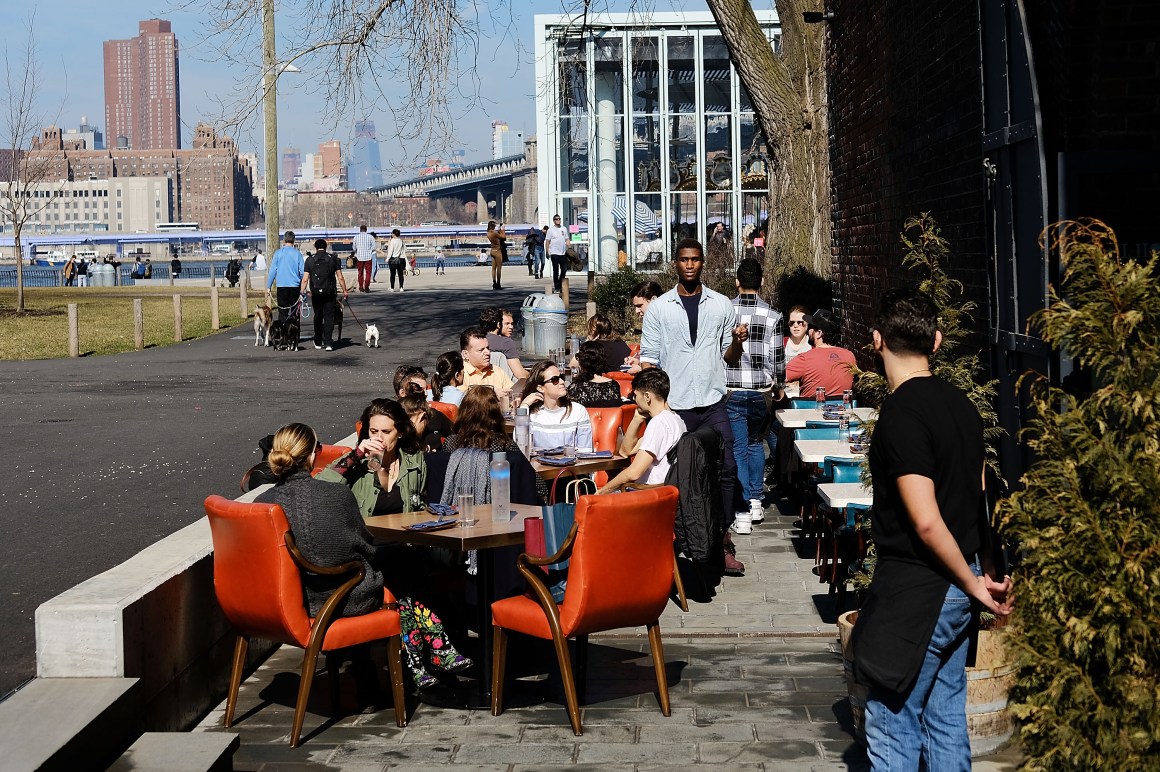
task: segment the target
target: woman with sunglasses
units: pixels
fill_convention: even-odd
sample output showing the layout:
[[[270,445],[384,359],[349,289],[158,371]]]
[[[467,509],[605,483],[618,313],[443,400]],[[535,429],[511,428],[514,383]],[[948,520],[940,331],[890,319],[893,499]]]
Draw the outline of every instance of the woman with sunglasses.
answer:
[[[795,357],[810,350],[811,346],[808,337],[808,323],[805,318],[809,312],[807,308],[799,304],[790,309],[787,320],[789,331],[789,335],[784,342],[784,350],[787,363]]]
[[[591,449],[593,445],[591,419],[584,405],[571,402],[568,396],[568,389],[555,362],[545,360],[534,365],[527,380],[526,394],[520,405],[528,408],[530,413],[532,442],[534,447],[549,448],[560,446],[572,446],[578,449]]]
[[[315,432],[308,426],[296,423],[284,427],[275,434],[268,462],[277,481],[273,488],[260,495],[257,500],[282,506],[299,548],[308,561],[325,567],[358,559],[364,564],[364,579],[352,591],[338,613],[343,616],[356,616],[376,610],[384,604],[383,587],[389,585],[399,597],[398,602],[407,665],[418,689],[428,688],[439,681],[426,670],[426,663],[446,672],[459,672],[471,666],[473,662],[459,653],[446,636],[439,618],[426,605],[413,599],[409,590],[416,576],[425,577],[428,573],[416,568],[424,562],[416,550],[405,547],[383,549],[376,547],[359,510],[364,509],[354,488],[333,483],[347,481],[335,470],[342,458],[314,479],[310,475],[319,445]],[[368,455],[395,443],[398,437],[383,439],[395,429],[384,424],[399,420],[389,412],[372,412],[377,404],[391,400],[376,400],[364,413],[363,431],[369,436],[359,446]],[[316,617],[329,594],[340,584],[343,578],[309,575],[305,579],[308,613]],[[373,477],[379,470],[376,462],[362,466],[377,466],[367,473]],[[351,471],[360,464],[349,464],[346,468]]]

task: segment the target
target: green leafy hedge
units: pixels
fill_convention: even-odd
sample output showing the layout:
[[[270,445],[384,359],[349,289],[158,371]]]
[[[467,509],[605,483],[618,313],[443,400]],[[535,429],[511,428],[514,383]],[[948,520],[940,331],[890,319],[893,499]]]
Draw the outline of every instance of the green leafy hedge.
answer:
[[[1031,769],[1160,770],[1160,280],[1160,260],[1155,253],[1146,264],[1119,259],[1114,234],[1098,221],[1060,223],[1048,232],[1066,267],[1050,306],[1033,320],[1046,340],[1069,355],[1091,376],[1092,388],[1080,394],[1070,393],[1027,375],[1037,418],[1022,435],[1039,458],[1022,479],[1022,488],[1000,504],[1008,533],[1020,539],[1025,555],[1016,577],[1016,609],[1008,642],[1017,654],[1018,674],[1010,695]]]

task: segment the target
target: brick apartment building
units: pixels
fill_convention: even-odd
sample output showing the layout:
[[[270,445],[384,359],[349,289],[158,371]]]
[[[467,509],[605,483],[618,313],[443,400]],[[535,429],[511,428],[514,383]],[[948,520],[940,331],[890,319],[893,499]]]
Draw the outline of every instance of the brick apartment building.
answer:
[[[34,143],[30,154],[50,155],[51,172],[45,180],[104,180],[122,177],[168,177],[171,181],[173,221],[198,222],[203,229],[232,229],[248,227],[253,213],[253,168],[239,156],[234,140],[219,135],[208,124],[199,124],[195,129],[193,148],[185,150],[90,150],[77,148],[79,143],[66,142],[59,127],[47,127]],[[110,230],[122,231],[128,228],[127,222],[114,216],[110,224]]]
[[[152,19],[139,22],[139,36],[125,40],[109,40],[103,42],[105,111],[106,127],[109,145],[115,149],[150,150],[179,149],[181,137],[178,44],[169,20]]]

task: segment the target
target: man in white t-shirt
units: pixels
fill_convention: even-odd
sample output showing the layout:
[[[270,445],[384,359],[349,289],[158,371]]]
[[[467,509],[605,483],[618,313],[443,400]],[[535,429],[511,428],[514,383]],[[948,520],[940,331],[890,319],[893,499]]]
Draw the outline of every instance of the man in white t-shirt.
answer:
[[[662,370],[652,368],[639,372],[633,379],[633,395],[637,410],[618,449],[618,455],[635,456],[630,464],[597,492],[602,494],[612,492],[627,483],[664,484],[670,467],[667,456],[687,429],[682,419],[668,407],[667,401],[670,385],[668,375]]]
[[[569,237],[568,230],[561,226],[561,216],[558,214],[553,216],[553,223],[545,235],[547,250],[553,270],[553,287],[556,292],[561,291],[561,285],[568,268],[567,250]]]

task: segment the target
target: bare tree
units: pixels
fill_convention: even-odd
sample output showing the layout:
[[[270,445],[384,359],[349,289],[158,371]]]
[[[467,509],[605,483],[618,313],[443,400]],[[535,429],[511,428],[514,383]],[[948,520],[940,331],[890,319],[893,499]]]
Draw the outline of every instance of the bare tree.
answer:
[[[803,265],[821,276],[830,276],[831,260],[830,179],[825,62],[824,58],[825,24],[804,24],[802,11],[813,10],[811,0],[777,0],[776,5],[781,26],[780,52],[773,51],[757,20],[749,0],[706,0],[721,30],[734,65],[750,97],[770,150],[772,165],[769,176],[770,218],[766,252],[766,273],[776,279]]]
[[[6,93],[3,142],[8,147],[0,151],[9,156],[6,160],[10,172],[0,184],[0,221],[12,225],[16,258],[16,313],[23,313],[25,309],[21,236],[27,223],[38,216],[51,201],[54,191],[46,189],[44,183],[55,180],[61,154],[53,150],[24,154],[23,149],[32,147],[33,142],[47,122],[46,116],[37,110],[37,90],[39,83],[39,73],[32,19],[28,19],[26,48],[14,64],[7,47],[4,52]]]

